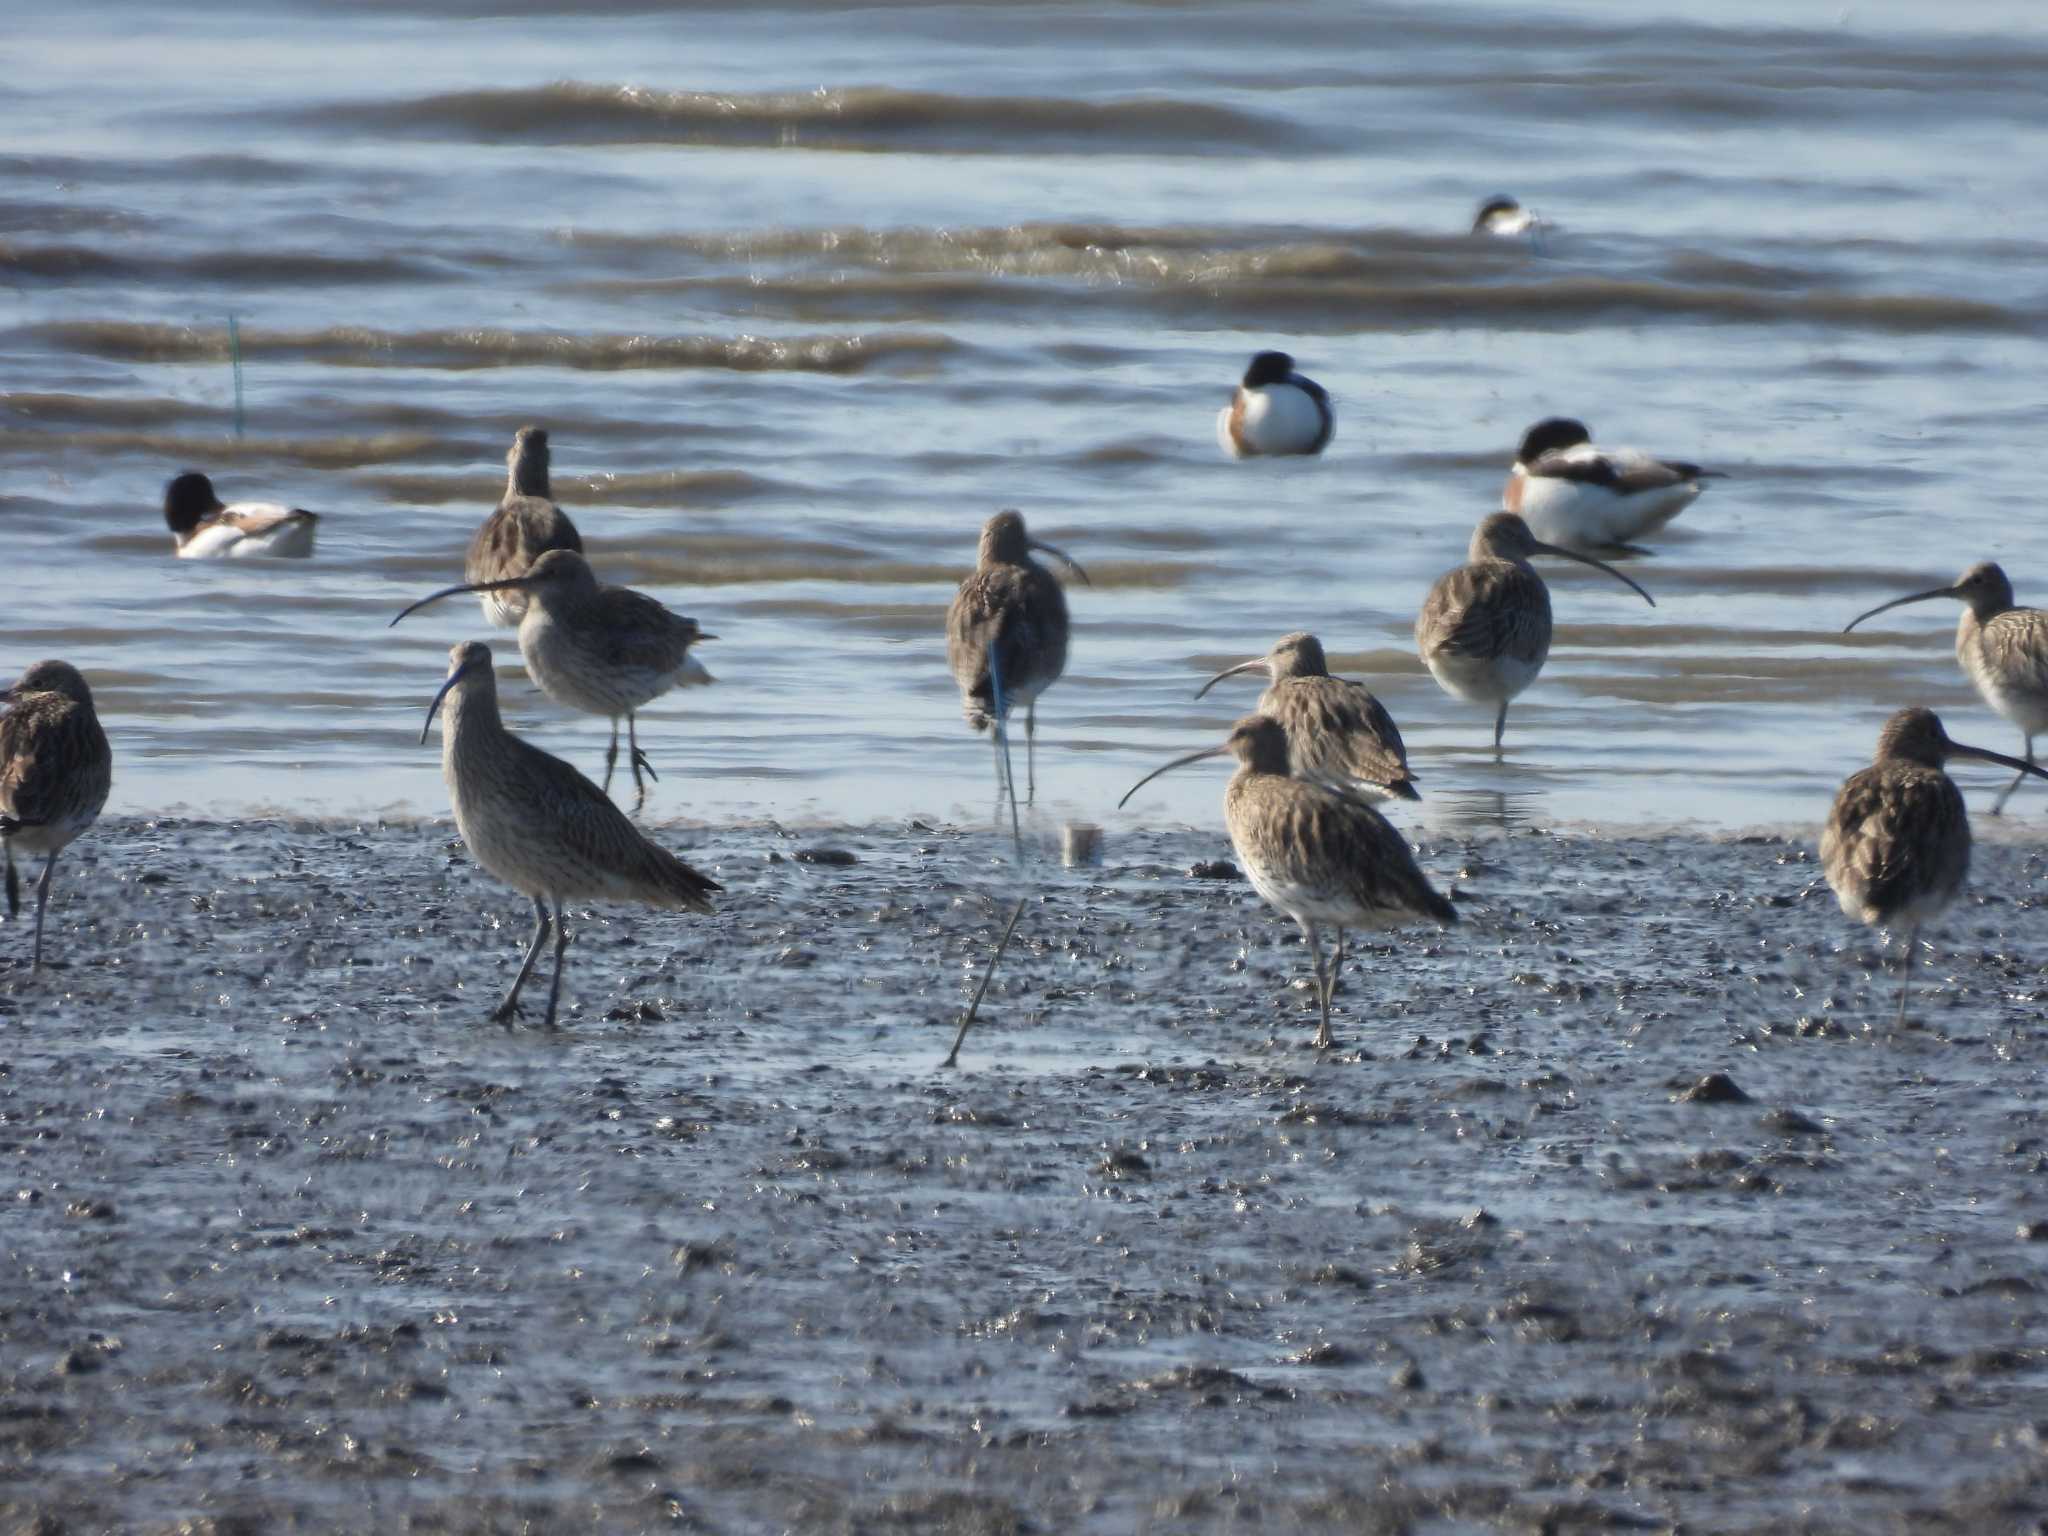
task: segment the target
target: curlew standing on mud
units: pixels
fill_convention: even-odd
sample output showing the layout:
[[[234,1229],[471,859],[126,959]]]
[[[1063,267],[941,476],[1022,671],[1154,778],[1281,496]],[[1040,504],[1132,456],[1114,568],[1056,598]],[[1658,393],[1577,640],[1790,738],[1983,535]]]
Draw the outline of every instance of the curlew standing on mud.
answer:
[[[1416,620],[1415,634],[1421,658],[1441,687],[1456,697],[1497,706],[1493,747],[1500,752],[1509,703],[1535,679],[1547,659],[1554,627],[1546,584],[1528,561],[1535,553],[1559,556],[1606,572],[1655,606],[1648,593],[1624,574],[1596,558],[1538,541],[1520,515],[1494,512],[1479,524],[1470,541],[1467,563],[1444,574],[1432,587]]]
[[[537,926],[522,965],[492,1020],[509,1026],[516,1013],[519,993],[531,973],[552,922],[557,936],[545,1025],[555,1027],[568,935],[564,902],[569,899],[644,902],[658,907],[708,913],[717,884],[641,834],[600,789],[568,764],[507,731],[499,715],[491,651],[473,640],[452,648],[450,671],[430,706],[421,735],[422,745],[443,702],[443,769],[457,825],[474,862],[533,901]]]
[[[1061,583],[1030,557],[1033,549],[1053,556],[1085,584],[1089,581],[1081,566],[1058,548],[1029,537],[1022,513],[1007,509],[990,518],[981,531],[976,569],[961,582],[947,614],[948,663],[962,696],[963,713],[974,730],[993,729],[999,812],[1003,794],[1008,793],[1014,835],[1021,850],[1021,834],[1008,747],[1007,720],[1018,707],[1024,710],[1027,735],[1027,797],[1035,800],[1035,702],[1063,674],[1071,628]]]
[[[1944,770],[1947,759],[1959,757],[1993,762],[2048,779],[2048,772],[2002,754],[1951,742],[1936,714],[1923,707],[1896,711],[1883,725],[1872,764],[1848,777],[1836,795],[1820,844],[1823,871],[1845,914],[1870,926],[1907,929],[1905,968],[1900,991],[1898,1021],[1903,1024],[1920,928],[1951,905],[1962,889],[1969,865],[1971,838],[1963,796]]]
[[[1998,564],[1984,561],[1971,567],[1951,585],[1891,600],[1851,620],[1844,633],[1877,614],[1902,605],[1940,598],[1957,599],[1966,604],[1957,628],[1955,649],[1960,667],[1986,703],[2024,732],[2024,761],[2034,762],[2034,736],[2048,730],[2048,611],[2016,606],[2011,582]],[[1997,816],[2026,775],[2021,771],[1995,801],[1990,813]]]
[[[1148,782],[1171,769],[1214,756],[1234,755],[1240,763],[1225,792],[1225,818],[1232,844],[1252,884],[1267,902],[1299,925],[1312,954],[1321,1021],[1315,1044],[1319,1049],[1332,1045],[1330,1011],[1341,974],[1346,929],[1387,929],[1425,918],[1449,927],[1459,920],[1453,905],[1428,883],[1403,836],[1365,801],[1330,786],[1290,776],[1288,734],[1278,721],[1264,714],[1239,719],[1225,744],[1179,757],[1146,775],[1119,803],[1119,809]],[[1335,927],[1334,952],[1327,970],[1318,940],[1322,923]]]
[[[10,920],[20,913],[20,884],[15,863],[16,852],[44,854],[44,865],[39,882],[31,975],[41,970],[45,916],[54,867],[60,852],[94,823],[106,802],[111,786],[111,749],[97,717],[89,685],[75,667],[59,660],[34,663],[1,697],[8,707],[0,719],[0,845],[4,845],[6,899]]]
[[[1195,695],[1198,699],[1219,681],[1238,674],[1262,672],[1270,679],[1258,702],[1259,712],[1279,720],[1286,729],[1292,773],[1375,799],[1419,799],[1399,730],[1389,712],[1363,684],[1330,676],[1322,643],[1307,631],[1285,635],[1268,654],[1231,666],[1211,677]]]
[[[578,530],[551,498],[549,434],[541,427],[520,427],[507,456],[508,474],[506,491],[497,508],[482,522],[469,545],[464,566],[464,582],[480,585],[524,575],[544,553],[557,548],[581,553],[583,546]],[[497,627],[517,627],[523,616],[528,599],[523,591],[511,588],[482,590],[479,601],[487,621]]]

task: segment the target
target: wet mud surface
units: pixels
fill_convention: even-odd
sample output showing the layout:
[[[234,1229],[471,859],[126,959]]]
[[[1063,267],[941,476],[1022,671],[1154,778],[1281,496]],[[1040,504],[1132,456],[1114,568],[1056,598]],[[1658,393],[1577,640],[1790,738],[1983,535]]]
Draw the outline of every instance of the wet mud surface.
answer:
[[[663,828],[662,837],[729,887],[714,919],[598,907],[576,917],[560,1032],[486,1024],[528,933],[525,904],[471,868],[447,826],[109,821],[59,865],[50,942],[63,967],[31,981],[25,926],[0,929],[0,1530],[163,1531],[624,1529],[985,1532],[2032,1531],[2048,1520],[2048,855],[1984,822],[1969,895],[1936,931],[1907,1028],[1893,1029],[1894,980],[1816,880],[1811,841],[1504,835],[1421,845],[1466,922],[1359,944],[1339,994],[1339,1051],[1316,1056],[1304,950],[1243,883],[1186,873],[1228,850],[1214,834],[1112,835],[1100,869],[1034,868],[1030,902],[955,1073],[937,1069],[1013,888],[1001,843],[978,829]]]

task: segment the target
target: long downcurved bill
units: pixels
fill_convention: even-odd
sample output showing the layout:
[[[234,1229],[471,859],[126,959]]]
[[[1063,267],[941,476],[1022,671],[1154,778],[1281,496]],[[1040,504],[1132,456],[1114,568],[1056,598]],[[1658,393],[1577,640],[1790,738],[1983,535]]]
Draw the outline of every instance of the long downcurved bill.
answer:
[[[1170,761],[1146,775],[1132,787],[1118,803],[1117,809],[1121,810],[1138,791],[1153,780],[1171,770],[1207,758],[1227,755],[1230,749],[1226,744],[1191,753]]]
[[[1938,598],[1959,598],[1960,594],[1952,587],[1942,587],[1892,600],[1857,616],[1844,627],[1843,633],[1848,633],[1865,620],[1900,606]]]
[[[470,662],[452,669],[431,703],[424,722],[419,743],[425,745],[434,718],[448,693],[465,677],[476,663]]]
[[[445,588],[415,602],[400,612],[387,627],[393,627],[406,617],[422,608],[447,597],[465,593],[475,593],[528,587],[530,583],[527,577],[521,576],[480,583],[467,583]]]
[[[1229,677],[1255,671],[1265,671],[1267,667],[1267,658],[1262,656],[1229,667],[1211,677],[1193,697],[1200,699],[1217,683]]]
[[[1592,556],[1541,542],[1534,542],[1535,552],[1561,557],[1601,570],[1629,587],[1642,597],[1649,606],[1656,607],[1654,600],[1646,590],[1618,569]]]
[[[1078,562],[1057,547],[1035,540],[1027,540],[1027,548],[1051,555],[1055,558],[1084,584],[1092,587],[1092,582]]]
[[[1959,757],[1983,761],[2048,779],[2048,771],[2038,765],[1994,751],[1956,743],[1950,740],[1944,749],[1949,757]]]

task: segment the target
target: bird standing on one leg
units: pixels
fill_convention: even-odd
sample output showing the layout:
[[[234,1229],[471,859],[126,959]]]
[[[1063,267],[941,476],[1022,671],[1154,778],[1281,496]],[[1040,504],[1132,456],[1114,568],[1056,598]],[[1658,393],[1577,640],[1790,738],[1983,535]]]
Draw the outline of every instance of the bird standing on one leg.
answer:
[[[48,660],[34,664],[2,695],[8,707],[0,719],[0,845],[4,845],[5,883],[9,919],[20,913],[20,885],[15,863],[16,852],[44,854],[45,862],[37,888],[36,921],[31,974],[41,970],[45,915],[54,867],[60,852],[96,821],[111,788],[111,749],[96,714],[90,687],[77,669],[62,661]]]
[[[1312,954],[1321,1020],[1315,1044],[1319,1049],[1332,1045],[1330,1012],[1341,973],[1346,929],[1385,929],[1425,918],[1449,927],[1459,921],[1454,906],[1428,883],[1403,836],[1368,803],[1331,786],[1290,776],[1288,734],[1278,721],[1262,713],[1238,720],[1225,744],[1180,757],[1147,774],[1119,803],[1119,809],[1147,782],[1174,768],[1210,757],[1234,755],[1240,763],[1225,793],[1226,825],[1239,860],[1260,896],[1299,925]],[[1327,969],[1319,946],[1319,927],[1325,923],[1335,928],[1334,954]]]
[[[2048,731],[2048,611],[2016,606],[2011,581],[1996,563],[1983,562],[1971,567],[1952,585],[1899,598],[1864,613],[1845,626],[1844,634],[1874,615],[1902,605],[1940,598],[1955,598],[1966,604],[1955,635],[1958,664],[1987,704],[2021,729],[2025,740],[2024,760],[2034,762],[2034,736]],[[1990,814],[1998,815],[2026,775],[2018,773],[1993,804]]]
[[[1903,1024],[1920,928],[1951,905],[1961,891],[1968,870],[1971,840],[1964,798],[1944,770],[1946,760],[1957,757],[1984,760],[2048,779],[2048,772],[1998,753],[1951,742],[1936,714],[1924,708],[1907,708],[1894,713],[1882,727],[1873,763],[1845,780],[1834,801],[1820,844],[1823,871],[1845,914],[1859,922],[1888,929],[1903,925],[1907,932],[1905,972],[1900,991],[1898,1021]]]
[[[1553,629],[1548,587],[1528,561],[1533,554],[1553,555],[1603,570],[1655,606],[1648,593],[1624,574],[1594,557],[1540,542],[1519,515],[1497,512],[1482,520],[1471,538],[1467,563],[1444,574],[1432,587],[1416,620],[1415,633],[1420,656],[1441,688],[1457,697],[1497,706],[1493,747],[1500,752],[1509,703],[1535,679],[1548,656]]]
[[[647,797],[642,775],[659,780],[637,742],[635,711],[675,687],[710,685],[714,678],[690,653],[695,643],[718,638],[703,632],[695,619],[676,614],[651,597],[628,588],[600,583],[581,553],[560,549],[547,551],[521,576],[449,587],[411,604],[391,621],[393,625],[423,606],[457,593],[519,593],[523,611],[518,630],[520,650],[531,678],[553,701],[612,720],[603,789],[608,792],[618,755],[618,718],[626,718],[637,813]]]
[[[551,498],[549,434],[542,427],[520,427],[507,456],[507,488],[500,503],[478,528],[467,551],[464,570],[465,582],[477,585],[486,621],[498,627],[517,627],[526,607],[526,594],[518,589],[484,588],[484,584],[524,575],[544,553],[558,548],[580,553],[584,547],[576,527]]]
[[[598,787],[569,765],[509,732],[500,718],[490,650],[474,640],[452,648],[450,670],[427,713],[421,743],[443,705],[443,770],[458,828],[474,862],[534,902],[536,929],[520,969],[492,1020],[509,1025],[552,923],[556,932],[555,959],[545,1023],[555,1026],[568,936],[564,901],[574,898],[636,902],[707,913],[720,886],[641,834]]]
[[[1279,720],[1287,732],[1291,772],[1373,799],[1419,799],[1399,730],[1387,709],[1363,684],[1330,676],[1322,643],[1306,631],[1285,635],[1268,654],[1229,667],[1209,679],[1194,697],[1199,699],[1217,682],[1234,675],[1263,671],[1270,680],[1258,702],[1259,712]]]
[[[1021,833],[1008,754],[1007,719],[1020,706],[1026,718],[1028,796],[1035,800],[1035,701],[1064,672],[1070,628],[1065,596],[1059,581],[1030,557],[1033,549],[1052,555],[1085,584],[1089,581],[1081,567],[1060,549],[1029,537],[1022,514],[1010,509],[991,517],[982,529],[976,570],[962,581],[948,611],[947,630],[949,666],[962,694],[963,713],[974,730],[994,729],[999,806],[1007,785],[1014,833],[1021,849]]]

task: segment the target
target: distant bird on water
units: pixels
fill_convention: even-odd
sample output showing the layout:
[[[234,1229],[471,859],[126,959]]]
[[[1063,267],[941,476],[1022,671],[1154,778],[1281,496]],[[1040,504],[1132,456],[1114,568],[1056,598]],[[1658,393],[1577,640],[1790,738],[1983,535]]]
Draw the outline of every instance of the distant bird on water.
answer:
[[[164,495],[164,519],[174,537],[175,553],[180,558],[310,557],[314,551],[318,513],[274,503],[222,504],[208,475],[188,470],[167,482]]]
[[[1535,423],[1523,435],[1502,494],[1502,510],[1520,514],[1538,538],[1576,548],[1626,545],[1663,527],[1704,492],[1704,481],[1722,474],[1688,462],[1662,460],[1635,449],[1595,447],[1584,424],[1574,419],[1552,417]]]
[[[1022,846],[1008,747],[1007,720],[1021,706],[1026,720],[1028,795],[1035,800],[1035,702],[1061,676],[1066,662],[1070,625],[1063,589],[1057,579],[1030,557],[1034,550],[1052,555],[1086,585],[1086,571],[1060,549],[1029,537],[1022,513],[1007,509],[990,518],[981,531],[976,569],[961,582],[947,615],[947,648],[950,670],[961,692],[964,717],[976,732],[993,728],[999,800],[1008,792],[1014,835]]]
[[[1473,234],[1515,239],[1531,232],[1541,223],[1537,217],[1512,197],[1502,194],[1487,198],[1479,206],[1470,229]]]
[[[564,904],[569,899],[629,901],[706,913],[720,886],[641,834],[600,789],[569,765],[512,734],[501,722],[489,648],[471,640],[451,649],[451,668],[427,713],[421,744],[443,704],[443,769],[457,825],[472,859],[495,877],[534,901],[536,930],[514,983],[490,1018],[508,1026],[552,923],[557,937],[545,1024],[555,1026],[568,937]]]
[[[1555,555],[1603,570],[1655,606],[1648,593],[1628,577],[1599,559],[1536,540],[1521,516],[1496,512],[1483,520],[1473,534],[1466,563],[1440,577],[1427,596],[1414,628],[1420,656],[1441,687],[1456,697],[1497,706],[1493,746],[1500,750],[1509,703],[1535,679],[1547,659],[1553,628],[1548,588],[1528,561],[1533,554]]]
[[[1238,674],[1264,672],[1270,683],[1259,699],[1259,711],[1281,722],[1286,731],[1292,772],[1373,799],[1419,799],[1399,730],[1389,712],[1363,684],[1330,676],[1322,644],[1312,633],[1296,632],[1282,637],[1268,654],[1228,667],[1209,679],[1194,697],[1200,698],[1219,681]]]
[[[1845,628],[1845,633],[1872,616],[1902,605],[1940,598],[1959,599],[1965,606],[1957,628],[1955,648],[1959,664],[1987,705],[2023,730],[2026,762],[2034,762],[2034,737],[2048,730],[2048,611],[2016,606],[2012,584],[1999,565],[1987,561],[1968,568],[1953,585],[1898,598],[1856,617]],[[1997,816],[2025,776],[2021,772],[1995,801],[1990,813]]]
[[[1311,952],[1321,1019],[1316,1048],[1332,1045],[1330,1011],[1341,975],[1346,929],[1385,929],[1424,919],[1455,926],[1459,918],[1452,904],[1428,883],[1403,836],[1365,801],[1326,785],[1290,775],[1288,734],[1280,722],[1263,713],[1238,720],[1225,744],[1180,757],[1147,774],[1119,803],[1120,808],[1148,782],[1169,770],[1210,757],[1234,755],[1240,764],[1225,793],[1225,818],[1232,844],[1251,883],[1268,903],[1299,924]],[[1334,953],[1326,970],[1318,933],[1325,923],[1335,928]]]
[[[1867,925],[1907,929],[1906,966],[1899,997],[1899,1021],[1903,1023],[1920,928],[1954,903],[1967,876],[1971,839],[1963,796],[1944,771],[1947,760],[1958,757],[1988,761],[2048,779],[2048,772],[2002,754],[1951,742],[1936,714],[1924,708],[1907,708],[1894,713],[1883,726],[1872,765],[1849,776],[1837,794],[1820,845],[1824,874],[1846,915]]]
[[[1334,434],[1334,415],[1329,396],[1322,386],[1295,370],[1293,357],[1281,351],[1262,351],[1253,356],[1229,405],[1219,412],[1216,429],[1220,446],[1234,458],[1320,454]]]
[[[45,915],[54,867],[60,852],[95,822],[105,803],[111,787],[111,750],[97,717],[90,688],[76,668],[62,661],[48,660],[33,664],[2,696],[8,709],[0,718],[0,844],[4,844],[6,898],[10,920],[20,913],[20,884],[15,863],[16,853],[45,855],[37,890],[36,922],[31,973],[41,970]]]
[[[637,813],[647,796],[642,776],[659,779],[637,742],[635,711],[674,688],[705,685],[715,680],[690,652],[695,643],[718,638],[703,632],[696,620],[674,613],[652,597],[628,588],[600,583],[582,555],[572,550],[555,548],[542,554],[525,573],[513,577],[448,587],[410,605],[391,621],[392,626],[421,607],[457,593],[518,594],[524,610],[518,629],[520,649],[530,677],[550,698],[573,709],[609,718],[613,724],[603,788],[608,793],[618,753],[618,721],[622,715],[627,723]]]
[[[583,544],[578,530],[552,499],[550,484],[550,451],[547,431],[534,425],[519,428],[507,456],[508,478],[504,498],[474,534],[465,559],[465,581],[476,585],[524,575],[542,554],[558,548],[581,553]],[[516,588],[485,590],[479,599],[487,621],[498,627],[517,627],[526,609],[526,592]]]

